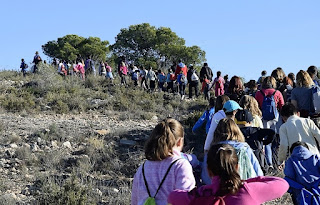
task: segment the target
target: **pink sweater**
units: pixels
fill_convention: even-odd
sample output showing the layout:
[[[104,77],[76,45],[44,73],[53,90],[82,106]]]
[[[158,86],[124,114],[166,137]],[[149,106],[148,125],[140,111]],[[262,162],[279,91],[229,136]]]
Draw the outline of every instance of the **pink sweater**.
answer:
[[[195,180],[193,174],[192,168],[189,162],[185,159],[179,159],[172,167],[156,197],[156,201],[157,205],[167,205],[167,199],[170,193],[171,192],[176,189],[189,191],[195,187]],[[147,160],[144,167],[145,169],[145,175],[151,195],[153,197],[158,187],[168,168],[173,161],[181,157],[180,151],[174,150],[174,157],[169,157],[161,161],[153,161]],[[149,197],[147,192],[142,173],[142,164],[138,169],[134,177],[132,189],[131,204],[134,205],[142,205],[147,198]]]
[[[275,96],[274,94],[274,98],[276,105],[276,107],[280,110],[284,104],[284,100],[283,96],[280,91],[276,91]],[[259,91],[257,91],[255,95],[255,97],[258,103],[260,108],[262,107],[264,97],[262,93]],[[268,89],[262,89],[262,90],[265,94],[266,95],[272,95],[275,90],[276,89],[270,88]]]
[[[224,197],[225,205],[258,205],[271,200],[281,197],[288,190],[289,186],[287,182],[284,179],[276,177],[263,177],[259,176],[261,177],[252,178],[245,181],[242,188],[240,188],[238,192],[234,195],[228,195]],[[187,191],[176,190],[169,195],[168,199],[168,203],[174,205],[180,205],[189,204],[193,197],[189,195]],[[213,194],[217,192],[219,187],[220,181],[219,177],[213,177],[211,185],[205,185],[197,189],[200,194],[206,189],[211,189]]]

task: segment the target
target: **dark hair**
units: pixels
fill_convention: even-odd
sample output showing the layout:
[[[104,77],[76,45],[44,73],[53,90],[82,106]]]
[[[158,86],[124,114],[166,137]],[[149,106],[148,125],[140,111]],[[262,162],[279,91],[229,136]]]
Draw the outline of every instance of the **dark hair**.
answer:
[[[146,159],[154,161],[160,161],[165,159],[173,154],[173,148],[176,144],[177,140],[184,137],[184,130],[182,126],[177,120],[170,118],[164,120],[158,124],[156,126],[153,130],[148,140],[145,145],[145,153]]]
[[[216,101],[216,97],[210,97],[209,102],[209,106],[211,107],[215,107]]]
[[[282,107],[281,112],[281,116],[288,117],[289,117],[297,113],[297,110],[295,106],[291,103],[287,103]]]
[[[261,73],[262,77],[263,76],[267,74],[267,71],[263,70]]]
[[[208,63],[204,63],[204,67],[208,66]]]
[[[21,60],[22,61],[24,61],[23,57]]]
[[[220,180],[219,191],[218,189],[217,195],[222,196],[229,194],[233,194],[237,193],[239,189],[242,185],[242,181],[238,172],[238,157],[235,150],[231,145],[225,144],[215,144],[210,147],[208,154],[207,163],[207,167],[210,172],[215,176],[219,176]]]
[[[318,70],[316,66],[312,65],[313,66],[308,67],[307,72],[308,72],[310,76],[315,75],[317,74]]]
[[[217,77],[220,77],[221,75],[221,71],[217,71]]]
[[[224,78],[226,81],[228,79],[228,75],[225,75]]]
[[[218,112],[218,111],[223,109],[223,107],[224,103],[228,101],[229,100],[231,99],[226,95],[221,95],[217,97],[216,100],[215,109],[215,113]]]
[[[243,84],[240,77],[236,76],[233,76],[230,81],[228,89],[228,93],[231,94],[238,94],[243,91]]]
[[[295,74],[293,73],[289,73],[288,76],[293,82],[295,79]]]
[[[308,149],[309,151],[309,148],[307,144],[304,142],[298,141],[294,143],[293,143],[290,149],[290,153],[292,153],[295,147],[300,146],[302,146]]]

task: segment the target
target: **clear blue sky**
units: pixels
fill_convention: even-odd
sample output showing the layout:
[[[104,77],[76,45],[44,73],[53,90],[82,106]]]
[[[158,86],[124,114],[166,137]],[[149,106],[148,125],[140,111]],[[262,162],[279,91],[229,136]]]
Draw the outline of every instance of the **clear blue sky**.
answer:
[[[48,41],[53,40],[68,34],[75,34],[86,37],[96,36],[113,43],[121,28],[126,28],[133,24],[137,24],[146,22],[157,27],[169,27],[181,37],[185,39],[188,46],[197,45],[206,51],[206,57],[209,65],[214,71],[221,70],[223,74],[244,76],[246,80],[258,78],[263,69],[267,70],[269,75],[274,68],[281,66],[287,73],[305,69],[310,65],[320,66],[320,0],[231,0],[227,1],[215,0],[198,1],[164,0],[159,1],[133,0],[112,1],[108,0],[77,1],[71,0],[40,1],[32,0],[1,1],[0,24],[2,28],[0,34],[0,69],[18,69],[21,58],[25,58],[27,62],[31,62],[35,51],[41,51],[41,46]],[[41,58],[46,59],[43,53]]]

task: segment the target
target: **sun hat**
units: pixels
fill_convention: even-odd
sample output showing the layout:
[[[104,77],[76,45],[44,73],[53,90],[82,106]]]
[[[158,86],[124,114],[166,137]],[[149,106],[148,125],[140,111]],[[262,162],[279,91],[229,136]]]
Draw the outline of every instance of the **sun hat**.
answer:
[[[235,101],[231,100],[229,100],[224,104],[223,109],[224,109],[226,113],[231,112],[235,110],[242,110],[242,109],[239,104]]]

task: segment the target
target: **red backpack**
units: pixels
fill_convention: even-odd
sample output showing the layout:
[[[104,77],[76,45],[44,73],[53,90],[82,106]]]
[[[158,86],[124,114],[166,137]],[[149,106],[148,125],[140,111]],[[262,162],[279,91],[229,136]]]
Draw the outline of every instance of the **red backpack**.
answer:
[[[203,190],[201,194],[198,192],[197,188],[195,188],[188,193],[188,194],[192,196],[193,196],[193,198],[189,204],[190,205],[225,205],[224,199],[223,199],[224,197],[214,195],[213,193],[212,195],[212,191],[211,189],[207,189]]]

